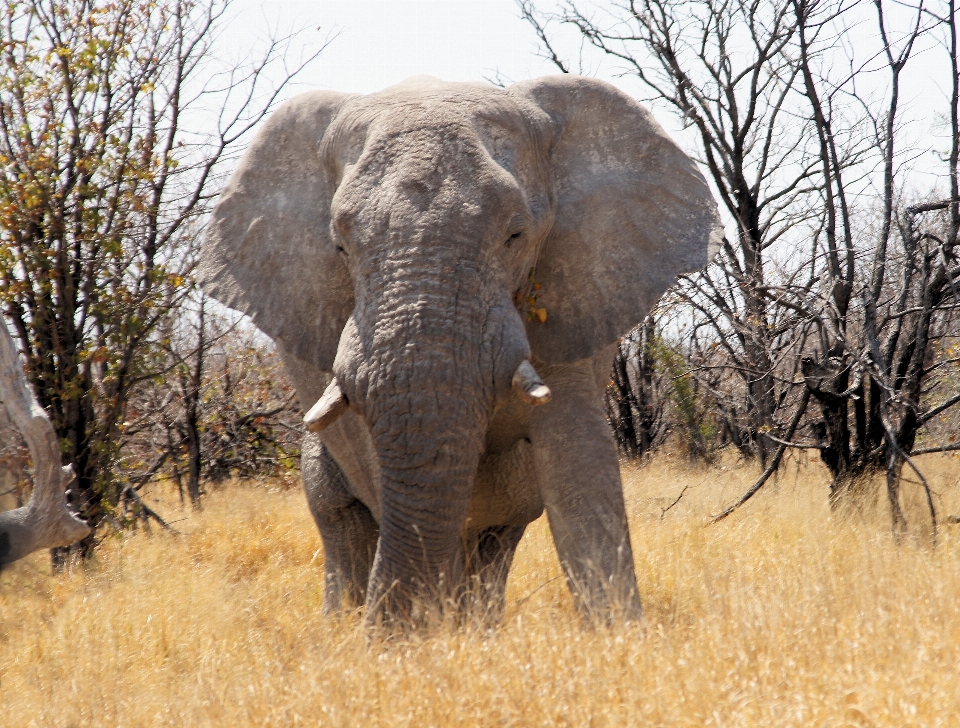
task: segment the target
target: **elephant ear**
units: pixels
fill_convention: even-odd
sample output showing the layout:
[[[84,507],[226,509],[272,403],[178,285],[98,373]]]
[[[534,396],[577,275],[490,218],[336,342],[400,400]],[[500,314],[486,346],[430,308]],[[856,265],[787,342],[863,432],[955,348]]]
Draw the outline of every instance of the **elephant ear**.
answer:
[[[353,291],[348,272],[330,236],[330,203],[336,188],[316,149],[329,124],[350,95],[320,91],[299,95],[273,112],[242,158],[226,186],[212,214],[201,251],[197,277],[203,290],[224,304],[249,315],[257,326],[292,355],[330,371],[342,330],[354,306]]]
[[[723,234],[715,202],[706,182],[691,159],[672,140],[646,109],[610,84],[588,78],[565,75],[539,79],[518,84],[509,90],[530,100],[550,116],[556,129],[550,163],[557,202],[554,224],[545,242],[533,276],[540,287],[535,291],[537,308],[547,310],[545,323],[535,316],[526,328],[534,356],[548,363],[564,363],[583,359],[611,344],[640,321],[681,274],[703,268],[717,251]]]

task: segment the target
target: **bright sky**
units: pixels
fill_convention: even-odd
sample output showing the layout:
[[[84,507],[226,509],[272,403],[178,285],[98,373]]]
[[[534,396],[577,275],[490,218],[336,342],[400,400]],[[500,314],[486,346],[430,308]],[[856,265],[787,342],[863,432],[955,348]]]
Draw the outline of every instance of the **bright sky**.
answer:
[[[228,55],[254,54],[271,30],[279,34],[302,28],[291,57],[304,45],[318,47],[326,38],[338,33],[324,52],[285,94],[285,98],[307,88],[325,88],[349,92],[372,93],[417,74],[429,74],[448,81],[488,79],[498,75],[506,83],[557,72],[553,65],[537,55],[537,39],[531,28],[520,18],[515,0],[235,0],[230,11],[235,16],[221,42]],[[925,146],[942,133],[944,98],[949,86],[941,51],[930,51],[930,43],[923,42],[903,78],[901,120],[908,123],[910,141]],[[593,75],[610,80],[636,96],[644,92],[637,81],[615,77],[615,65],[587,51],[585,67]],[[853,45],[874,47],[875,21],[869,2],[860,26],[852,32]],[[893,37],[909,28],[910,16],[895,17],[897,2],[884,3]],[[930,151],[902,160],[909,165],[939,173],[940,164]],[[864,76],[859,89],[876,83],[873,93],[885,97],[889,78],[883,73]],[[560,50],[575,57],[580,55],[578,35],[568,30],[559,41]],[[658,112],[660,123],[677,134],[677,120]],[[545,9],[555,8],[556,2],[537,3]],[[594,2],[598,7],[611,7],[609,2]]]
[[[329,34],[339,31],[339,35],[301,80],[317,87],[370,94],[414,75],[427,74],[451,81],[478,80],[492,76],[498,68],[507,80],[518,80],[555,72],[551,65],[536,56],[535,36],[521,19],[513,0],[239,0],[235,5],[238,17],[231,25],[229,40],[239,48],[248,48],[270,28],[306,28],[303,39],[321,43]]]

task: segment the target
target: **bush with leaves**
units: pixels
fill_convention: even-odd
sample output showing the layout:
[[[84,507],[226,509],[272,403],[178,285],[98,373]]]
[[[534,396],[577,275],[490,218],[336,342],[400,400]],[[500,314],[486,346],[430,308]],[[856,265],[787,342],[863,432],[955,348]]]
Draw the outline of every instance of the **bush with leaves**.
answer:
[[[194,506],[200,507],[204,483],[214,483],[234,477],[268,477],[290,480],[297,466],[302,435],[302,416],[276,351],[265,337],[236,315],[217,312],[217,306],[200,294],[191,297],[181,311],[181,318],[167,327],[153,366],[165,373],[139,384],[130,402],[130,419],[123,426],[125,442],[121,464],[128,495],[133,499],[130,513],[144,517],[142,498],[151,483],[164,479],[175,482],[182,501],[187,495]]]
[[[0,303],[24,354],[26,373],[60,440],[64,464],[72,464],[77,476],[71,503],[89,524],[98,525],[117,507],[126,488],[116,469],[125,440],[121,425],[127,420],[131,394],[139,384],[158,376],[154,353],[161,344],[160,328],[186,297],[200,223],[220,183],[219,168],[241,137],[265,115],[290,76],[265,89],[265,67],[282,59],[282,45],[272,42],[259,62],[212,75],[209,52],[227,4],[218,0],[114,0],[107,2],[84,0],[9,0],[0,11],[0,271]],[[77,549],[88,554],[94,541],[90,536]]]

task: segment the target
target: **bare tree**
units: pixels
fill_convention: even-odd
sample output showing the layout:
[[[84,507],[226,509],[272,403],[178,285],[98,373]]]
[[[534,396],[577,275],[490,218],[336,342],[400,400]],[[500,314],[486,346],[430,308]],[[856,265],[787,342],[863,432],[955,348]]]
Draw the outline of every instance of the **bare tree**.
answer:
[[[802,270],[780,276],[770,250],[805,214],[800,201],[813,184],[814,164],[807,156],[807,124],[793,112],[799,100],[799,70],[791,57],[797,30],[787,2],[764,3],[643,0],[612,7],[606,25],[571,2],[555,13],[539,12],[527,1],[519,3],[524,17],[533,24],[541,38],[547,40],[550,20],[573,26],[592,46],[619,63],[650,90],[655,101],[673,110],[698,135],[700,156],[723,207],[738,228],[734,240],[727,240],[714,266],[702,275],[684,282],[685,299],[726,350],[727,360],[713,365],[729,368],[725,384],[739,384],[739,391],[724,394],[725,412],[739,419],[728,426],[741,434],[743,447],[766,463],[770,443],[762,434],[777,428],[777,414],[792,379],[777,383],[776,367],[796,346],[796,312],[774,304],[783,289],[810,287],[811,271]],[[557,63],[566,72],[570,64]]]
[[[956,209],[957,98],[960,81],[954,73],[950,95],[951,143],[947,173],[950,184],[947,199],[910,205],[898,201],[904,182],[897,177],[901,75],[922,35],[946,27],[950,65],[956,70],[956,10],[952,2],[944,3],[945,16],[932,15],[922,4],[914,8],[912,24],[897,38],[891,37],[884,2],[873,1],[874,18],[881,43],[881,67],[888,79],[885,103],[877,108],[841,80],[826,78],[810,61],[809,50],[836,15],[823,12],[816,4],[793,0],[799,32],[799,61],[803,71],[805,92],[816,129],[821,167],[824,246],[819,300],[806,303],[818,326],[819,346],[803,362],[804,382],[822,410],[821,455],[835,477],[830,494],[835,504],[856,493],[871,472],[885,469],[891,517],[897,533],[907,528],[899,500],[899,472],[904,462],[914,467],[910,459],[923,423],[957,402],[950,399],[931,408],[924,401],[925,393],[936,391],[943,362],[934,361],[943,340],[955,332],[951,314],[958,301],[955,297],[957,217],[935,221],[929,214]],[[850,125],[838,107],[853,102],[868,122],[874,152],[883,172],[873,213],[877,219],[869,237],[857,239],[851,201],[857,197],[857,182],[847,179],[838,142],[838,128]],[[925,490],[934,530],[937,521],[933,497],[920,471],[916,471]],[[919,224],[925,214],[928,225]]]
[[[570,69],[549,29],[565,25],[649,90],[653,103],[673,110],[694,135],[721,205],[737,229],[711,268],[682,282],[677,294],[689,312],[687,364],[715,401],[735,442],[767,464],[762,477],[738,503],[746,502],[775,470],[786,447],[816,447],[833,475],[832,501],[841,504],[876,472],[886,472],[893,527],[900,532],[906,524],[899,502],[900,470],[913,455],[933,448],[916,446],[922,427],[960,401],[942,375],[952,362],[948,344],[957,333],[952,314],[957,307],[958,143],[957,7],[953,0],[931,4],[815,2],[806,0],[665,2],[661,0],[632,0],[587,11],[571,0],[548,12],[519,0],[520,9],[561,71]],[[932,198],[907,203],[912,183],[897,161],[902,148],[900,82],[919,42],[935,33],[953,71],[944,117],[949,120],[949,149],[944,155],[948,187]],[[866,51],[852,44],[850,26],[873,26],[876,48]],[[880,94],[861,93],[867,76],[887,75]],[[936,525],[935,503],[927,488],[931,518]],[[890,7],[901,15],[892,34]],[[820,412],[805,412],[812,401]]]

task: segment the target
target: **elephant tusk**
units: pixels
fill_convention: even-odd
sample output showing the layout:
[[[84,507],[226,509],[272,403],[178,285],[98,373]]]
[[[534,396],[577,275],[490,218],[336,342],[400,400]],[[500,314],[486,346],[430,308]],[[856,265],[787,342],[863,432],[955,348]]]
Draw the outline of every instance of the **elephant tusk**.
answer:
[[[518,367],[512,379],[512,387],[523,401],[533,406],[544,404],[550,401],[552,396],[550,389],[542,380],[529,360],[524,359]]]
[[[349,408],[349,404],[335,377],[330,383],[319,400],[304,416],[304,422],[307,430],[313,432],[322,431],[331,425]]]

